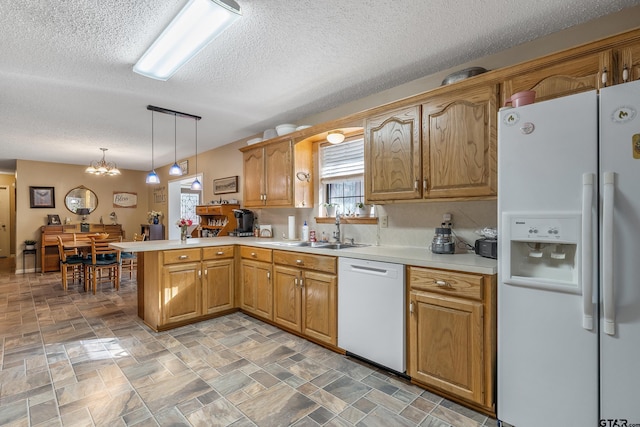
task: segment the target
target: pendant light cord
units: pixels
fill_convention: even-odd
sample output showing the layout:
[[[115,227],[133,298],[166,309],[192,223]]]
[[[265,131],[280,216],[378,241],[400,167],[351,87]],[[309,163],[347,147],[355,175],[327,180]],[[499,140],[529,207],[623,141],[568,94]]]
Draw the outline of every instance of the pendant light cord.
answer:
[[[154,171],[154,112],[152,109],[152,171]]]
[[[174,114],[174,164],[177,164],[177,116],[178,115]]]
[[[194,120],[195,122],[195,147],[196,155],[195,153],[196,172],[196,179],[197,181],[198,167],[198,152],[197,143],[198,139],[197,124],[198,120]]]

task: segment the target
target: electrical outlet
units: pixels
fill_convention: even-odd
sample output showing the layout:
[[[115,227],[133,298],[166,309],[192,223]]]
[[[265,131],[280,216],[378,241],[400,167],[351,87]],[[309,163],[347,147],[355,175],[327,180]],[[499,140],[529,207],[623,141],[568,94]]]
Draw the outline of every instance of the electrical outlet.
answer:
[[[452,220],[452,214],[448,213],[444,213],[446,214],[443,214],[443,222],[451,222]]]
[[[380,227],[383,228],[387,228],[388,226],[388,216],[386,215],[380,217]]]

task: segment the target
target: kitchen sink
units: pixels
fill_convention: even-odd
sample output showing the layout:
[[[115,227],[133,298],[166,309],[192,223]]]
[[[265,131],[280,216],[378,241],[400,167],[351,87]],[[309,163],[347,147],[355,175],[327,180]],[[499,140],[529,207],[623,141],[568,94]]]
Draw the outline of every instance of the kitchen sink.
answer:
[[[276,246],[289,247],[300,247],[311,246],[311,242],[294,241],[290,241],[292,242],[267,242],[267,244]]]
[[[315,242],[310,242],[293,241],[289,242],[268,242],[269,245],[284,247],[304,247],[326,249],[342,249],[363,247],[370,246],[365,244],[349,243],[337,243]]]
[[[341,243],[323,243],[315,245],[315,247],[325,249],[345,249],[352,248],[365,247],[370,245],[363,244]]]

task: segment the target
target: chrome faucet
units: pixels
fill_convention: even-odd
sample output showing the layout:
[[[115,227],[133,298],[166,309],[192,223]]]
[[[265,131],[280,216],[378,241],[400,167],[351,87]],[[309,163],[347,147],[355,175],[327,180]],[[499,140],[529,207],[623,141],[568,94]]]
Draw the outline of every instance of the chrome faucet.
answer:
[[[341,242],[340,222],[340,217],[338,212],[336,212],[336,222],[335,220],[336,229],[333,233],[333,237],[336,242],[339,243]]]

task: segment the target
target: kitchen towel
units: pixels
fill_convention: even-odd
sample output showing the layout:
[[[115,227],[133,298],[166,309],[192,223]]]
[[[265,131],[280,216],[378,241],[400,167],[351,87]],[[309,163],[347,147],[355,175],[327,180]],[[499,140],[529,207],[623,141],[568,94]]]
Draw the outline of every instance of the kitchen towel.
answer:
[[[295,220],[295,216],[289,216],[288,219],[288,239],[290,240],[294,240],[296,239],[296,235],[295,231],[296,229]]]

